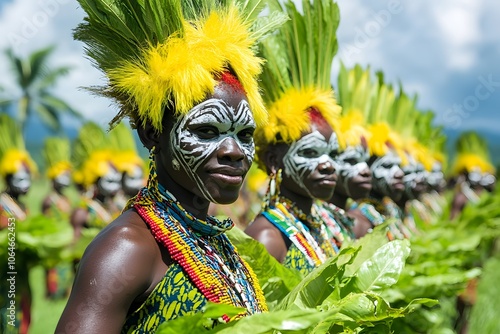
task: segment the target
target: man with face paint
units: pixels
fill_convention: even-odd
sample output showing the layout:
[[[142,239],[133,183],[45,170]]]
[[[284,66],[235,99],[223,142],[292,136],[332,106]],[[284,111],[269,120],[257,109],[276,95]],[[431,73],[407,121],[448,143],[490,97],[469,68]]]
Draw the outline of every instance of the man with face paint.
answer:
[[[300,66],[299,55],[282,54],[279,50],[318,50],[320,41],[316,41],[294,30],[295,25],[304,26],[308,35],[323,32],[331,39],[331,49],[322,49],[324,59],[330,60],[336,52],[335,25],[319,18],[307,20],[297,12],[293,3],[290,2],[283,6],[291,18],[270,41],[266,39],[261,53],[269,56],[265,65],[262,84],[271,120],[266,127],[258,130],[256,134],[257,155],[260,168],[266,171],[270,178],[269,188],[262,210],[244,232],[263,244],[271,255],[286,266],[306,274],[335,254],[338,248],[332,241],[332,236],[321,215],[313,210],[313,204],[316,199],[327,200],[332,197],[336,181],[336,158],[340,150],[338,137],[334,130],[340,111],[329,82],[331,66],[331,61],[320,62],[316,57],[302,59],[310,65],[306,68]],[[338,7],[333,3],[327,5],[316,1],[314,3],[304,2],[303,6],[310,6],[308,13],[326,12],[327,17],[338,16]],[[317,69],[317,76],[306,72],[311,68]],[[320,10],[312,10],[313,6],[325,6]],[[316,26],[308,26],[308,22],[318,22]],[[290,76],[284,79],[280,76],[286,73]],[[291,40],[285,36],[294,36]],[[320,77],[320,73],[328,74]]]
[[[88,122],[82,126],[78,135],[73,144],[73,154],[72,158],[75,169],[73,173],[73,177],[76,183],[81,184],[85,191],[77,208],[71,213],[70,222],[74,230],[75,241],[79,239],[82,233],[82,229],[89,228],[95,228],[102,229],[119,215],[119,210],[114,201],[114,197],[120,189],[121,179],[121,174],[118,170],[113,161],[114,155],[112,150],[109,146],[109,139],[103,130],[96,123]]]
[[[403,225],[401,211],[395,202],[401,199],[404,191],[404,185],[403,181],[404,173],[401,168],[402,161],[397,149],[397,142],[393,133],[388,124],[381,122],[369,126],[370,136],[369,144],[370,150],[370,157],[368,164],[372,173],[372,189],[370,193],[370,198],[377,212],[383,215],[385,219],[393,218],[393,223],[389,225],[389,230],[388,237],[391,239],[396,238],[401,239],[409,236],[408,232]]]
[[[88,53],[110,80],[104,91],[116,100],[121,109],[111,126],[127,116],[137,130],[141,141],[150,152],[149,182],[128,203],[121,215],[104,229],[88,247],[82,259],[70,298],[55,332],[90,333],[154,333],[159,325],[183,315],[200,312],[208,302],[232,305],[244,309],[237,316],[224,315],[207,326],[267,310],[263,294],[253,271],[240,256],[224,232],[235,226],[229,218],[221,221],[207,214],[210,203],[228,204],[235,201],[252,162],[254,154],[253,134],[257,126],[265,124],[267,116],[259,91],[257,81],[262,60],[254,54],[254,43],[268,30],[250,31],[251,26],[263,27],[257,20],[266,19],[268,29],[280,22],[261,16],[245,3],[182,1],[161,1],[154,10],[168,11],[168,16],[157,15],[156,26],[135,6],[124,3],[120,13],[133,30],[142,32],[136,41],[125,40],[117,32],[120,28],[102,23],[85,0],[79,2],[89,15],[77,30],[77,38],[100,49],[113,48],[113,59],[99,53]],[[100,0],[94,0],[96,6],[104,10]],[[160,32],[153,27],[163,27]]]
[[[16,122],[6,114],[0,114],[0,132],[3,138],[0,142],[0,174],[6,186],[5,190],[0,193],[0,230],[8,229],[8,248],[12,251],[12,245],[15,241],[16,226],[23,223],[28,213],[24,204],[20,201],[20,197],[27,194],[31,186],[31,176],[36,170],[36,166],[25,148],[20,128]],[[0,333],[27,333],[31,322],[31,310],[32,296],[29,281],[29,266],[27,261],[18,261],[13,263],[6,257],[0,260],[1,268],[9,268],[13,270],[0,270]],[[12,272],[16,272],[15,279],[15,295],[10,297],[12,290],[9,279],[12,279]],[[15,256],[15,252],[9,252],[9,257]],[[12,311],[12,304],[15,300],[15,307]]]
[[[136,145],[132,131],[124,122],[121,122],[111,130],[109,134],[110,144],[113,150],[113,162],[121,174],[121,186],[119,192],[114,198],[116,205],[121,209],[125,207],[128,200],[137,194],[141,188],[145,186],[144,163],[137,153]]]
[[[334,194],[329,201],[329,206],[325,202],[324,206],[335,218],[339,223],[340,228],[336,235],[340,233],[339,237],[350,239],[359,238],[363,236],[375,226],[366,216],[363,210],[370,210],[367,205],[358,206],[356,203],[353,208],[347,201],[362,201],[368,198],[372,187],[371,183],[372,175],[367,163],[369,156],[367,140],[368,133],[363,125],[363,117],[359,112],[351,111],[341,118],[339,130],[342,134],[346,147],[339,155],[337,159],[338,167],[338,176],[337,183]]]
[[[69,140],[56,137],[50,137],[45,140],[44,147],[42,152],[45,159],[47,170],[47,175],[52,184],[51,190],[42,201],[42,206],[41,210],[44,215],[54,218],[61,224],[69,224],[69,218],[72,208],[70,200],[63,192],[70,184],[71,176],[70,151],[70,145]],[[69,264],[62,263],[53,268],[46,269],[46,297],[52,299],[65,297],[69,291],[70,285],[69,286],[71,269]]]

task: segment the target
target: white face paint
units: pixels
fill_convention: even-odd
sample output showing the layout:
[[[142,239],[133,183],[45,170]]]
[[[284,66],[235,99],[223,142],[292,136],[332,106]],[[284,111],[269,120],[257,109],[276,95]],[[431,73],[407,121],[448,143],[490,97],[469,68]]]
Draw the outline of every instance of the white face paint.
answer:
[[[487,173],[483,173],[481,178],[480,185],[484,187],[489,187],[493,186],[496,181],[496,180],[495,176],[491,174],[486,172]]]
[[[478,169],[476,169],[468,173],[467,177],[470,184],[470,185],[475,186],[480,184],[482,178],[482,174],[480,170]]]
[[[296,183],[312,197],[314,197],[309,190],[304,184],[305,177],[317,169],[320,164],[329,163],[337,169],[337,164],[333,159],[338,155],[339,145],[337,135],[333,132],[328,142],[320,132],[316,130],[302,137],[291,145],[283,159],[286,174],[292,178]]]
[[[405,193],[407,197],[411,199],[415,198],[414,190],[417,188],[417,185],[423,183],[425,175],[425,171],[422,164],[418,163],[412,156],[408,155],[408,159],[409,163],[402,169],[404,173],[403,180],[405,187]]]
[[[339,177],[338,182],[342,184],[344,188],[348,193],[348,185],[349,180],[357,176],[361,173],[368,168],[367,162],[369,158],[369,154],[368,149],[361,145],[355,146],[350,146],[346,148],[343,152],[339,154],[337,160],[339,167]]]
[[[195,182],[199,190],[208,201],[215,202],[213,198],[198,175],[198,170],[227,140],[233,140],[244,154],[250,167],[253,160],[255,149],[253,135],[256,125],[247,101],[241,100],[236,109],[230,106],[222,99],[211,98],[197,105],[184,116],[178,119],[173,128],[170,135],[174,156],[184,170]]]
[[[123,176],[123,189],[126,194],[130,194],[131,195],[136,193],[145,185],[143,179],[143,169],[139,166],[134,166],[134,167],[131,173],[124,173]]]
[[[70,185],[71,179],[70,172],[65,172],[58,175],[54,178],[54,182],[56,186],[62,188],[67,187]]]
[[[442,184],[444,180],[444,175],[442,171],[442,166],[441,164],[436,162],[437,163],[434,163],[431,171],[426,175],[427,183],[432,187],[436,187]]]
[[[121,186],[121,175],[115,168],[110,166],[109,171],[103,176],[99,179],[97,183],[98,189],[101,194],[105,196],[114,196],[119,190]]]
[[[375,189],[379,192],[384,195],[390,196],[392,192],[392,187],[395,181],[395,176],[398,172],[402,174],[402,169],[400,168],[401,160],[399,156],[393,151],[390,151],[385,155],[376,159],[370,167],[373,177],[373,185]]]
[[[18,194],[26,194],[31,186],[31,176],[27,169],[23,166],[20,170],[13,174],[12,173],[12,177],[10,181],[10,187],[12,191]]]

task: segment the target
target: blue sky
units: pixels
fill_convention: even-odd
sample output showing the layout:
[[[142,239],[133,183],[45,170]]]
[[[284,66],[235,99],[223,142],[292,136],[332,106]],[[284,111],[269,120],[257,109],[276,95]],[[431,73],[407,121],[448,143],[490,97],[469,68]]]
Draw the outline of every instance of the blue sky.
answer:
[[[339,50],[332,73],[335,78],[340,60],[350,67],[357,63],[385,72],[386,80],[395,84],[401,82],[406,91],[419,96],[419,107],[432,110],[436,113],[436,122],[453,131],[473,129],[483,133],[500,133],[500,56],[500,19],[500,2],[489,0],[440,0],[402,1],[394,0],[382,1],[340,0],[341,20],[338,32]],[[53,43],[57,48],[52,58],[53,64],[73,66],[73,71],[55,87],[56,94],[65,99],[89,118],[105,125],[117,110],[108,100],[92,96],[78,87],[103,84],[102,75],[84,58],[81,44],[72,40],[71,30],[83,19],[83,13],[75,0],[0,0],[0,30],[2,34],[0,49],[11,46],[17,54],[24,55]],[[16,94],[11,85],[8,75],[1,75],[0,84],[9,93]],[[9,73],[5,59],[0,53],[0,72]]]

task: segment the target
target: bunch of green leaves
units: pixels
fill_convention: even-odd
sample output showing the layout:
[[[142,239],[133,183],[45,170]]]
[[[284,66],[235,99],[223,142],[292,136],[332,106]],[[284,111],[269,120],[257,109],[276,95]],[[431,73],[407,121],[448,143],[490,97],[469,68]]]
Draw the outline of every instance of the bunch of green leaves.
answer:
[[[457,297],[463,293],[470,281],[481,276],[483,264],[491,257],[494,244],[500,234],[500,196],[495,194],[483,196],[477,204],[468,204],[458,219],[451,221],[449,217],[449,210],[439,217],[431,224],[427,224],[415,217],[421,233],[412,239],[412,252],[397,284],[385,291],[382,295],[394,305],[404,304],[416,297],[422,296],[439,300],[439,307],[420,309],[404,319],[398,319],[395,323],[395,328],[399,331],[409,333],[424,333],[447,329],[452,332],[457,315],[456,306]]]
[[[73,241],[73,229],[69,224],[41,215],[36,215],[30,216],[24,221],[16,223],[15,227],[4,229],[0,231],[0,256],[6,258],[9,242],[9,238],[15,239],[15,255],[17,264],[22,262],[29,267],[33,265],[40,264],[48,268],[52,267],[64,259],[63,257],[64,251]]]
[[[246,333],[250,330],[255,333],[391,333],[391,326],[394,319],[405,316],[423,304],[434,304],[435,301],[427,299],[416,299],[399,308],[393,308],[379,293],[396,283],[410,252],[408,241],[402,240],[387,242],[383,226],[366,237],[343,249],[336,257],[332,258],[303,278],[296,272],[284,267],[268,254],[263,246],[237,229],[233,229],[228,235],[239,251],[255,271],[269,305],[269,312],[250,316],[226,324],[218,325],[212,328],[213,320],[220,318],[223,314],[232,315],[239,312],[226,306],[208,304],[205,312],[179,318],[160,327],[158,333],[167,334],[188,328],[191,333]]]

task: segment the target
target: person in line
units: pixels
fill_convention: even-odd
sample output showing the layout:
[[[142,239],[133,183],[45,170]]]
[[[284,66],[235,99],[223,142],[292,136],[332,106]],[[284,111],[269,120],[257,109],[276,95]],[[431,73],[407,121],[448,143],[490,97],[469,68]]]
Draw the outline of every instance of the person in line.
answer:
[[[269,124],[256,132],[257,157],[259,165],[270,177],[269,188],[262,210],[245,230],[247,234],[263,244],[271,255],[286,266],[306,274],[337,253],[338,249],[322,216],[313,210],[313,204],[316,199],[327,200],[332,197],[336,181],[336,158],[340,151],[339,140],[335,128],[341,109],[337,104],[329,82],[332,59],[336,51],[336,20],[329,21],[306,18],[299,13],[292,2],[286,2],[284,6],[291,20],[284,24],[277,34],[264,41],[262,53],[267,59],[263,75],[263,88],[270,116]],[[309,13],[327,13],[328,17],[338,17],[338,6],[330,1],[303,2]],[[319,54],[320,49],[326,61],[321,63],[317,57],[303,58],[310,66],[302,66],[301,56]],[[306,36],[317,34],[319,29],[326,35],[326,40],[318,41]],[[294,50],[294,54],[285,54],[283,50]],[[319,47],[325,43],[329,44],[331,49]],[[311,51],[302,55],[302,48],[306,48]],[[303,27],[303,31],[295,30],[296,25]],[[283,10],[279,4],[277,10]],[[309,72],[317,69],[317,73]]]
[[[162,1],[152,10],[161,12],[155,25],[151,25],[151,16],[140,7],[125,2],[106,13],[112,17],[117,9],[127,26],[114,26],[111,20],[102,22],[85,0],[79,2],[89,15],[77,30],[76,38],[86,43],[90,55],[110,81],[102,92],[114,98],[121,108],[112,125],[126,116],[137,130],[141,141],[150,153],[150,167],[147,185],[131,200],[120,216],[104,228],[88,247],[81,261],[70,298],[55,332],[88,333],[154,333],[161,324],[181,316],[201,311],[208,302],[226,304],[244,308],[243,312],[231,318],[226,315],[214,320],[214,324],[267,310],[263,294],[254,272],[238,253],[224,233],[235,225],[229,218],[222,221],[207,215],[210,202],[227,204],[235,201],[252,162],[255,148],[253,138],[255,128],[266,123],[267,115],[258,88],[257,80],[263,60],[255,55],[253,48],[260,37],[283,20],[270,19],[265,27],[254,20],[266,19],[245,2],[220,3],[187,1]],[[131,31],[138,32],[131,40],[122,37]],[[260,31],[251,31],[250,26],[260,26]],[[106,9],[99,0],[93,4]],[[109,49],[114,52],[90,52]]]

